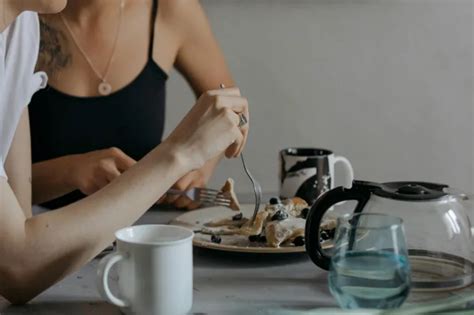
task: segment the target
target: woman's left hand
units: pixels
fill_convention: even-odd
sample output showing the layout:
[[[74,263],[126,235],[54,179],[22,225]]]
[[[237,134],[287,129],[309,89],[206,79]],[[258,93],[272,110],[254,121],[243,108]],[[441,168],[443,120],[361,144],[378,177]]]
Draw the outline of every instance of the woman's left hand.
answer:
[[[172,189],[184,191],[197,187],[205,187],[209,180],[217,164],[209,162],[200,169],[191,172],[186,175],[173,185]],[[197,209],[200,205],[192,200],[185,196],[168,195],[164,195],[159,202],[161,204],[168,204],[173,206],[179,209],[183,209],[192,210]]]

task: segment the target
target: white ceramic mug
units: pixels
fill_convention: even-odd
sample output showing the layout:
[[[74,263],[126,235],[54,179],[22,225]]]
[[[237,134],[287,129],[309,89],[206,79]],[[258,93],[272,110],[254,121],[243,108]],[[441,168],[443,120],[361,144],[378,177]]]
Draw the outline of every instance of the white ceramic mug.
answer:
[[[166,225],[142,225],[124,228],[116,232],[117,250],[102,259],[98,268],[98,289],[103,298],[121,308],[125,314],[140,314],[169,315],[186,314],[191,310],[193,299],[193,268],[192,241],[194,234],[191,230],[182,227]],[[110,290],[108,277],[111,269],[117,263],[119,277],[118,284],[120,297],[115,296]]]

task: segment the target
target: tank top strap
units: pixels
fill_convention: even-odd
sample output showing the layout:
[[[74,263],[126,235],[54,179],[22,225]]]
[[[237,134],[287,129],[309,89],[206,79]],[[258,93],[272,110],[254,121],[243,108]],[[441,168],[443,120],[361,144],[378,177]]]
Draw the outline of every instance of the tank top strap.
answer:
[[[151,0],[153,1],[152,6],[152,10],[151,23],[150,28],[151,26],[149,45],[148,57],[151,59],[153,58],[153,51],[154,43],[155,31],[156,21],[158,13],[158,0]]]

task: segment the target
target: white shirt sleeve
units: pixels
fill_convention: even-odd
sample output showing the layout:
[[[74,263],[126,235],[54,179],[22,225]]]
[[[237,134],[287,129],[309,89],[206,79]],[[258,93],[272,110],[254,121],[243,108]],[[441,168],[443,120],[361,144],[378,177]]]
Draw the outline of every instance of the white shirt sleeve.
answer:
[[[33,94],[38,90],[46,86],[47,80],[47,75],[43,72],[34,73],[39,50],[39,22],[37,14],[32,12],[24,12],[2,33],[0,33],[0,176],[6,177],[4,168],[4,164],[14,136],[21,115],[26,106],[30,101]]]
[[[7,137],[3,135],[4,124],[5,125],[3,98],[4,94],[5,67],[4,63],[5,59],[5,32],[0,33],[0,177],[6,177],[4,166],[4,156],[3,147],[7,145],[2,143],[7,141],[2,139]]]

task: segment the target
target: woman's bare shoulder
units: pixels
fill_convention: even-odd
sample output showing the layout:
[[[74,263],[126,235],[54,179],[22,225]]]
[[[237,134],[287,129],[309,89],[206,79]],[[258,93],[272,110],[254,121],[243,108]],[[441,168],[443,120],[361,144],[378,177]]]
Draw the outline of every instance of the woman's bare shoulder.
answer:
[[[180,23],[184,22],[183,18],[192,18],[193,14],[192,13],[202,9],[201,5],[199,0],[159,0],[159,8],[160,16],[165,20],[171,22],[175,22]]]
[[[161,22],[166,25],[178,36],[185,42],[189,41],[191,39],[196,39],[200,37],[200,35],[204,34],[210,31],[210,30],[207,18],[203,8],[199,0],[160,0],[159,15]]]

